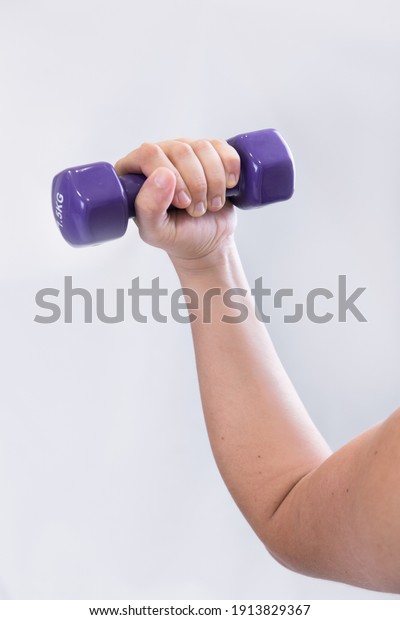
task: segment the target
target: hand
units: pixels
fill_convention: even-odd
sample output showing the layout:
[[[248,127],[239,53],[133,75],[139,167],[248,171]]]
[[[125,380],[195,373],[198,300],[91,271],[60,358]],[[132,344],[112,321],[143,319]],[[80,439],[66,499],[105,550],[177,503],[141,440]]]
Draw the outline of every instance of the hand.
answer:
[[[198,140],[179,139],[155,143],[145,143],[114,164],[117,174],[141,173],[148,177],[137,197],[135,204],[136,216],[135,221],[138,226],[141,238],[149,244],[165,249],[173,260],[201,261],[207,257],[216,256],[223,247],[232,243],[236,220],[235,212],[231,203],[225,197],[226,188],[234,187],[238,182],[240,171],[240,158],[236,151],[226,141],[216,140]],[[171,204],[177,208],[167,210]]]

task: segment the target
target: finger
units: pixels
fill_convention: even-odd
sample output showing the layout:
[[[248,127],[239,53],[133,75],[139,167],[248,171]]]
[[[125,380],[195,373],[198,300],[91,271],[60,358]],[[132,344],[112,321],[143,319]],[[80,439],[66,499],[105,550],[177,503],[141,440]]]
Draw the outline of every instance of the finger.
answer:
[[[139,230],[141,238],[153,245],[157,245],[157,242],[161,237],[168,219],[167,211],[171,203],[176,187],[176,178],[173,172],[167,167],[160,167],[155,170],[147,179],[140,190],[135,201],[136,220]]]
[[[240,174],[240,157],[236,150],[224,140],[215,139],[209,140],[219,155],[224,166],[226,178],[226,188],[233,188],[238,182]]]
[[[178,208],[186,208],[191,204],[192,200],[186,184],[176,168],[159,145],[152,143],[143,143],[140,147],[134,150],[117,162],[114,167],[118,175],[137,173],[143,174],[148,178],[158,167],[163,167],[167,168],[173,172],[176,178],[176,187],[172,202]]]
[[[200,161],[189,144],[185,142],[175,141],[171,141],[164,144],[164,151],[169,159],[178,170],[189,190],[192,201],[187,210],[189,214],[195,217],[201,216],[206,212],[207,206],[207,182],[203,167]]]
[[[225,169],[221,157],[213,146],[209,140],[198,140],[191,144],[193,150],[202,165],[205,174],[207,185],[207,208],[211,211],[218,211],[225,203],[226,178]]]

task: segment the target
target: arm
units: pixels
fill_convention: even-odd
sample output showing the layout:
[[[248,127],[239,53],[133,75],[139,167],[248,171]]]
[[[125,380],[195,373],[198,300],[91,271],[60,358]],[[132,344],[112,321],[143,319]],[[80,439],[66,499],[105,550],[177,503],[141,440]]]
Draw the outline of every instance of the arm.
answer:
[[[400,412],[360,436],[333,455],[308,416],[281,364],[265,328],[255,317],[253,303],[236,248],[232,245],[224,250],[211,266],[194,265],[181,260],[173,261],[183,286],[195,289],[201,298],[209,288],[218,287],[222,290],[239,287],[247,291],[248,318],[242,323],[225,323],[221,318],[234,314],[224,304],[221,296],[213,298],[212,323],[203,323],[201,309],[192,325],[192,329],[203,407],[212,449],[222,476],[238,506],[271,554],[286,567],[311,576],[341,581],[368,588],[400,593]]]
[[[137,223],[142,239],[168,251],[183,286],[195,289],[201,301],[211,287],[221,289],[221,294],[212,298],[212,322],[206,322],[202,309],[190,311],[196,315],[192,328],[203,407],[211,445],[220,471],[235,501],[257,534],[275,558],[287,567],[308,575],[336,580],[373,589],[400,592],[400,412],[358,437],[333,455],[306,413],[278,358],[264,325],[255,316],[253,303],[234,241],[235,216],[231,204],[225,201],[224,192],[227,185],[236,183],[240,165],[237,156],[229,146],[219,141],[192,142],[179,140],[140,147],[116,164],[117,173],[142,172],[149,177],[136,200]],[[222,294],[230,288],[243,288],[248,317],[240,323],[227,322],[226,317],[238,315],[223,303]],[[189,204],[179,200],[182,189],[189,195]],[[178,208],[174,211],[166,211],[171,202]],[[208,209],[194,209],[201,202]],[[222,195],[221,205],[213,199]]]

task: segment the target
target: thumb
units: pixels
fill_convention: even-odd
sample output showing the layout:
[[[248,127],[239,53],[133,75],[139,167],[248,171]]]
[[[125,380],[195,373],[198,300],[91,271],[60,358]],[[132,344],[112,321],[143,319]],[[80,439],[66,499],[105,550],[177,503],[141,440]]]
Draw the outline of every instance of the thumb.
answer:
[[[164,223],[168,217],[167,210],[173,199],[176,183],[176,178],[173,172],[165,167],[158,167],[146,180],[139,192],[135,201],[136,222],[139,227],[141,235],[152,236],[157,237],[157,232]]]

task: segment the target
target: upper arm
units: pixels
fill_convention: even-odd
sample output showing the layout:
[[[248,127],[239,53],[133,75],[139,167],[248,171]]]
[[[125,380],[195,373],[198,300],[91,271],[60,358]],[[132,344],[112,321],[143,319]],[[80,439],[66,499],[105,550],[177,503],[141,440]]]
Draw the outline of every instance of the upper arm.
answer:
[[[336,580],[371,589],[400,593],[400,408],[386,420],[359,436],[332,455],[319,466],[301,479],[284,499],[266,525],[263,541],[274,557],[287,567],[311,576]]]

